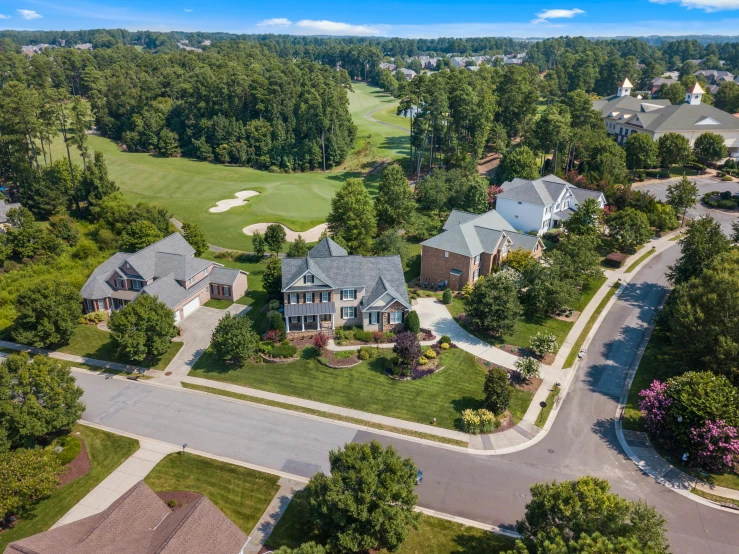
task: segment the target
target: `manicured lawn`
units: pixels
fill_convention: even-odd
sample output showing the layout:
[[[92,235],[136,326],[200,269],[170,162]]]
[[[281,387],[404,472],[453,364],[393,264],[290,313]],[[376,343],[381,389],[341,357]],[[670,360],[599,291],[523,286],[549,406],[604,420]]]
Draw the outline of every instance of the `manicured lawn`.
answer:
[[[609,290],[596,308],[578,337],[566,359],[563,368],[568,368],[572,366],[584,342],[598,318],[609,301],[616,292],[621,284],[615,283],[613,287]]]
[[[421,252],[422,248],[420,243],[418,244],[409,244],[410,255],[404,268],[404,275],[406,283],[408,283],[420,276],[421,262]]]
[[[410,123],[408,119],[393,115],[399,102],[395,98],[378,88],[362,83],[353,83],[354,92],[349,93],[349,109],[357,129],[358,136],[371,136],[373,141],[377,146],[376,151],[377,158],[381,159],[390,158],[394,160],[409,156],[409,131],[407,131],[372,121],[364,116],[379,108],[385,108],[372,115],[375,119],[410,128]]]
[[[386,123],[403,127],[410,133],[410,119],[411,118],[396,114],[396,106],[391,106],[373,114],[372,117]]]
[[[198,360],[189,375],[231,383],[268,391],[426,424],[436,417],[438,426],[453,429],[458,428],[461,413],[464,409],[481,407],[482,393],[486,369],[475,362],[474,357],[460,349],[452,349],[441,356],[442,370],[432,375],[413,381],[396,381],[384,374],[381,359],[364,362],[349,369],[337,370],[322,365],[314,359],[303,359],[287,364],[261,364],[247,363],[240,367],[232,367],[220,361],[208,351]],[[528,407],[531,395],[518,391],[514,397],[514,405],[511,409],[515,416]],[[524,394],[529,395],[527,403]]]
[[[668,324],[663,320],[659,320],[655,327],[641,360],[630,389],[628,398],[623,417],[623,429],[638,431],[645,431],[643,415],[639,412],[639,392],[647,388],[655,380],[663,381],[680,374],[669,360],[669,351],[670,341]],[[713,474],[708,477],[697,473],[690,468],[684,467],[673,457],[670,462],[684,471],[718,486],[739,490],[739,476],[735,473]],[[655,447],[662,456],[667,455],[654,440]]]
[[[546,423],[551,412],[554,406],[554,402],[560,391],[560,387],[555,385],[550,391],[545,402],[545,406],[541,410],[535,422],[535,425],[540,428],[543,428]]]
[[[441,519],[422,515],[419,529],[411,531],[408,537],[395,554],[494,554],[512,549],[514,545],[514,540],[504,536]],[[319,532],[312,523],[308,507],[308,494],[304,491],[300,491],[295,496],[266,543],[273,548],[284,546],[295,548],[303,543],[312,541],[324,543]],[[387,554],[387,550],[381,550],[380,554]]]
[[[653,246],[647,252],[643,254],[632,263],[628,267],[625,271],[625,273],[630,273],[634,271],[644,260],[656,252]]]
[[[538,333],[551,333],[556,336],[558,344],[562,345],[574,323],[550,317],[533,316],[524,314],[518,320],[511,334],[500,337],[493,337],[486,333],[481,332],[461,323],[458,318],[465,310],[463,299],[455,296],[452,303],[447,306],[450,313],[464,329],[478,338],[493,345],[507,344],[525,348],[530,346],[530,339]],[[593,281],[585,288],[581,297],[572,307],[576,311],[582,312],[605,281],[605,276]]]
[[[4,550],[9,543],[47,530],[126,459],[138,449],[139,445],[136,440],[77,424],[71,431],[84,440],[91,463],[90,471],[83,476],[57,489],[35,506],[31,517],[21,520],[13,529],[0,533],[0,552]]]
[[[110,175],[130,202],[144,201],[166,207],[179,221],[198,223],[210,244],[251,252],[251,239],[242,233],[243,227],[257,222],[279,222],[296,231],[304,231],[324,222],[329,212],[331,199],[347,177],[361,176],[369,167],[346,165],[350,170],[340,169],[327,172],[313,172],[282,174],[183,158],[166,158],[146,153],[123,153],[114,142],[103,137],[90,135],[88,139],[89,147],[104,154]],[[368,120],[363,115],[378,107],[391,107],[398,103],[394,98],[369,85],[357,84],[349,95],[351,113],[358,128],[358,135],[370,135],[377,147],[367,161],[407,156],[409,137],[404,131]],[[235,192],[256,189],[260,194],[249,199],[247,204],[219,213],[208,212],[220,200],[233,199]],[[55,159],[66,154],[60,139],[53,147]],[[78,154],[73,154],[77,163],[81,163]],[[373,184],[378,176],[367,180]]]
[[[246,468],[190,454],[174,453],[165,457],[146,477],[145,481],[155,492],[176,491],[192,491],[204,495],[212,502],[235,524],[246,534],[250,534],[279,488],[277,484],[278,477]]]
[[[116,348],[111,338],[111,334],[92,325],[78,325],[69,343],[58,350],[58,351],[100,360],[129,364],[159,370],[164,370],[176,354],[182,348],[183,342],[172,342],[169,351],[159,358],[153,360],[133,361],[123,359],[117,355]]]
[[[224,310],[232,305],[234,302],[230,300],[222,299],[211,299],[203,305],[210,308],[211,308]]]

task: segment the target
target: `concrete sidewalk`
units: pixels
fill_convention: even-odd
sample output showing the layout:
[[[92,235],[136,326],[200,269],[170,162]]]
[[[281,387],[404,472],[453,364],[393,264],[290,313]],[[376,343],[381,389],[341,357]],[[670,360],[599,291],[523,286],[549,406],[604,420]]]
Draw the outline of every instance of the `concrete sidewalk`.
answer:
[[[165,444],[155,441],[139,438],[139,449],[126,460],[98,485],[91,491],[58,521],[54,524],[53,528],[85,518],[103,511],[133,486],[140,481],[168,454],[180,450],[176,446]]]
[[[289,479],[282,477],[278,482],[280,488],[254,528],[249,535],[249,541],[246,547],[243,551],[243,554],[257,554],[265,544],[280,519],[295,495],[299,491],[305,487],[305,483]]]

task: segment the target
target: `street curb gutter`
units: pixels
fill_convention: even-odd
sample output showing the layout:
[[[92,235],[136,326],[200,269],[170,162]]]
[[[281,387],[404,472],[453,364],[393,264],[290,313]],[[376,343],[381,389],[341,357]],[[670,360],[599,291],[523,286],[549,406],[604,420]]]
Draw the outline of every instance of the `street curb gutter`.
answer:
[[[653,318],[638,349],[630,368],[617,406],[615,426],[616,434],[621,447],[634,464],[645,474],[651,477],[658,483],[695,502],[736,515],[737,511],[723,506],[694,494],[684,488],[675,486],[673,482],[656,473],[649,465],[637,456],[626,441],[623,431],[622,420],[632,383],[639,365],[656,324],[656,316],[665,304],[668,294],[666,292],[655,309]],[[694,485],[700,481],[682,473],[687,477],[693,480]]]
[[[266,467],[189,448],[186,451],[191,454],[254,470],[307,484],[311,480],[306,477],[281,471]],[[519,533],[493,525],[448,514],[427,508],[416,506],[414,510],[426,515],[472,527],[513,538],[520,538]],[[143,440],[178,449],[181,447],[166,442],[119,430],[92,422],[79,420],[80,424],[118,435],[138,440]]]

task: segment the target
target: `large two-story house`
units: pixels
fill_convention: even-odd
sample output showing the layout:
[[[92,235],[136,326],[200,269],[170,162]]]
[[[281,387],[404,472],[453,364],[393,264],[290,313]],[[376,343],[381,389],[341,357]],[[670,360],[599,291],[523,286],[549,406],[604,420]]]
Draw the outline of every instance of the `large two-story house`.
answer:
[[[606,199],[602,192],[578,188],[552,174],[535,180],[529,180],[516,178],[502,184],[503,191],[496,196],[496,211],[514,228],[525,233],[535,232],[540,235],[553,228],[557,227],[570,216],[587,197],[595,198],[602,209],[606,204]]]
[[[494,209],[482,215],[453,210],[444,224],[442,233],[422,242],[422,252],[420,281],[423,286],[438,289],[449,288],[453,290],[459,290],[467,284],[473,285],[481,276],[489,274],[503,262],[508,253],[513,250],[522,249],[532,254],[536,259],[540,257],[545,246],[538,236],[524,234],[519,232]]]
[[[179,233],[174,233],[135,253],[118,252],[95,269],[81,290],[84,313],[103,311],[109,313],[120,309],[140,294],[147,294],[156,297],[172,309],[176,323],[191,314],[211,298],[235,301],[247,292],[247,274],[243,271],[225,268],[221,265],[212,261],[195,257],[195,251]]]
[[[321,330],[331,334],[336,327],[358,327],[373,331],[388,331],[400,329],[407,313],[411,310],[406,288],[400,256],[367,257],[350,254],[330,238],[325,238],[309,251],[308,256],[303,258],[287,258],[282,260],[282,288],[286,329],[290,334]]]

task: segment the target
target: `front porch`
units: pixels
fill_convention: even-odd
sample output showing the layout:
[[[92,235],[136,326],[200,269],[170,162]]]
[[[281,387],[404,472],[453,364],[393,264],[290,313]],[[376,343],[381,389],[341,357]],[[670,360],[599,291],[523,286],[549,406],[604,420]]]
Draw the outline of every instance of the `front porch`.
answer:
[[[314,331],[332,331],[335,327],[335,307],[333,302],[322,302],[318,303],[296,304],[289,304],[284,307],[284,313],[286,329],[287,333]]]

